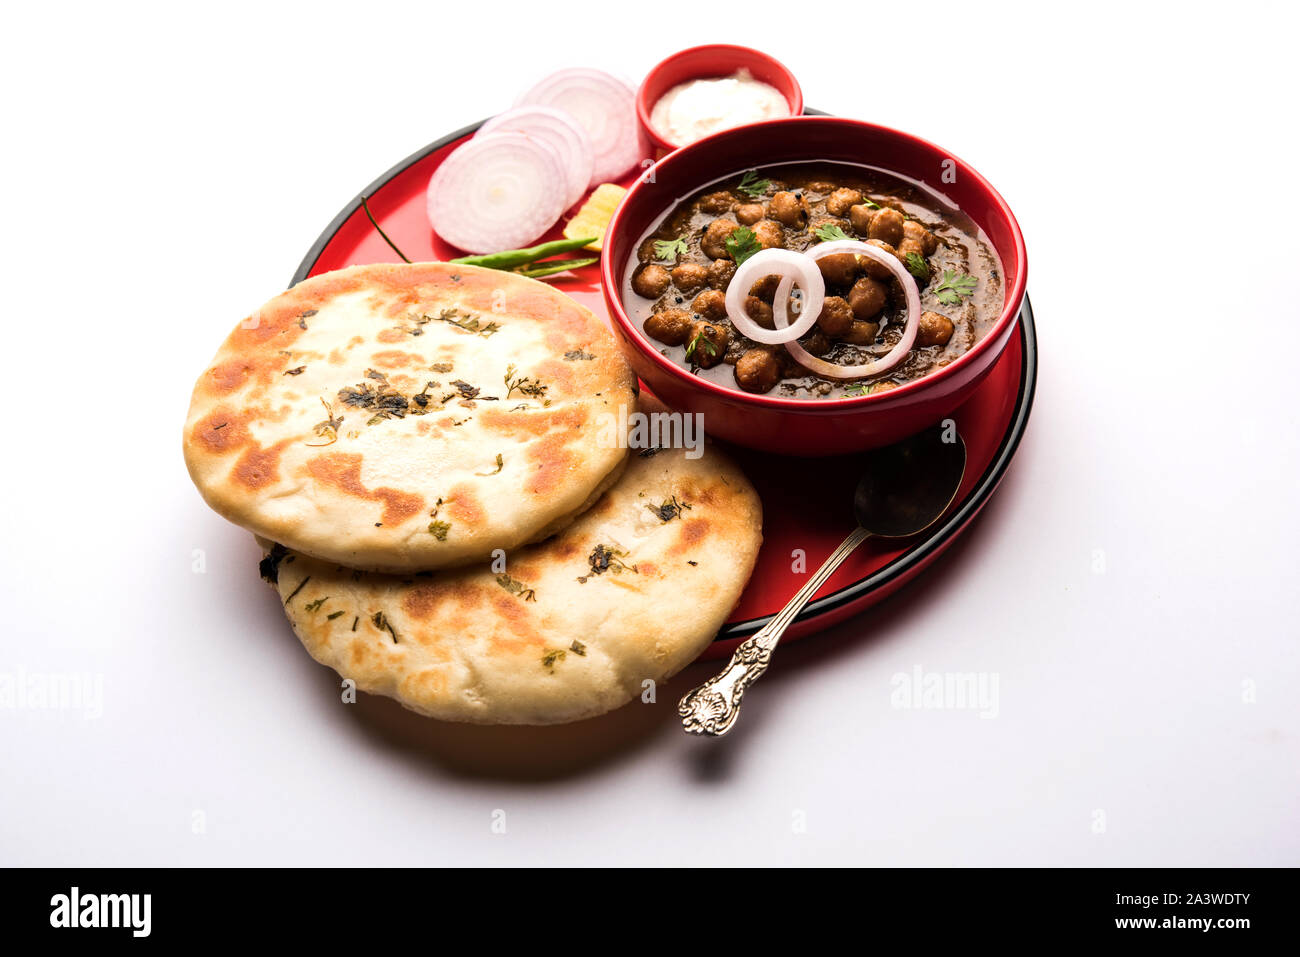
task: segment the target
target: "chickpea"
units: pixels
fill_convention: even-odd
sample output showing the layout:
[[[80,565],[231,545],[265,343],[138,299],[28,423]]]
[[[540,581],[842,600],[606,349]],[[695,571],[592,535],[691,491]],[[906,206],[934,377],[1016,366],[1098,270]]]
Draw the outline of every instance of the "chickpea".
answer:
[[[762,203],[749,203],[737,207],[735,211],[736,217],[740,224],[750,226],[767,216],[767,211]]]
[[[920,317],[917,331],[916,342],[917,346],[928,346],[935,345],[946,346],[954,333],[954,324],[948,317],[926,310]]]
[[[852,253],[838,253],[825,256],[817,260],[817,264],[826,283],[830,285],[848,286],[852,284],[857,277],[858,269],[857,256]]]
[[[641,266],[634,272],[631,284],[634,291],[643,298],[656,299],[664,293],[671,281],[670,273],[663,266],[651,263]]]
[[[784,248],[785,244],[784,231],[779,223],[772,220],[761,220],[752,227],[756,240],[763,249],[773,248]]]
[[[728,286],[737,268],[734,262],[726,258],[717,258],[708,269],[708,283],[714,290],[725,290]]]
[[[904,241],[910,240],[919,243],[922,249],[922,255],[929,257],[937,251],[938,241],[934,234],[914,220],[906,220],[903,225]]]
[[[638,260],[642,263],[650,263],[658,259],[655,248],[655,243],[659,241],[656,237],[652,236],[644,241],[638,248]]]
[[[905,238],[900,244],[897,251],[897,256],[903,264],[921,286],[928,283],[930,277],[928,267],[918,275],[913,271],[911,266],[908,262],[908,255],[918,256],[922,262],[926,262],[923,246],[917,241]]]
[[[711,258],[716,259],[730,258],[730,254],[725,246],[726,241],[739,226],[735,221],[723,218],[715,219],[707,228],[701,242],[701,247],[704,253]]]
[[[645,321],[644,328],[647,335],[656,340],[671,346],[681,345],[686,342],[691,332],[692,320],[688,313],[680,309],[665,309],[654,313]]]
[[[770,350],[756,348],[745,351],[736,362],[734,372],[737,383],[743,390],[753,393],[767,393],[781,380],[781,366],[778,360]]]
[[[872,279],[885,280],[891,278],[893,274],[889,267],[879,261],[863,256],[862,261],[866,275]],[[872,245],[893,256],[898,259],[898,251],[891,245],[880,240],[868,240],[868,245]]]
[[[715,320],[720,320],[726,316],[725,294],[719,290],[710,289],[700,293],[693,301],[691,305],[692,311],[706,319]]]
[[[796,197],[794,193],[789,191],[780,191],[772,197],[769,208],[772,219],[792,228],[800,229],[807,223],[809,212],[808,203],[801,197]]]
[[[764,277],[755,282],[749,291],[749,295],[770,304],[774,301],[776,291],[780,283],[781,276],[773,274]]]
[[[838,217],[846,215],[852,207],[862,203],[863,196],[859,190],[850,188],[841,188],[833,191],[827,199],[825,206],[828,213]]]
[[[817,330],[802,343],[805,349],[814,356],[822,356],[829,352],[832,346],[832,340],[824,333]]]
[[[744,306],[746,314],[756,323],[766,329],[774,329],[773,307],[754,295],[746,297]]]
[[[689,342],[687,342],[688,360],[694,364],[703,368],[711,368],[723,360],[730,337],[727,328],[707,322],[696,322],[691,326]]]
[[[827,228],[834,227],[846,232],[849,225],[847,221],[841,218],[827,217],[819,217],[812,220],[808,228],[808,232],[814,235]]]
[[[808,375],[808,370],[802,367],[796,359],[786,349],[780,349],[776,355],[782,378],[799,378]]]
[[[849,329],[842,337],[847,342],[854,345],[865,346],[874,343],[879,331],[879,323],[854,319]]]
[[[870,239],[879,239],[896,247],[903,240],[903,225],[905,221],[902,214],[896,210],[889,208],[884,208],[877,211],[871,222],[868,233]]]
[[[855,322],[853,311],[848,302],[844,298],[837,296],[826,296],[823,307],[816,321],[819,328],[829,336],[837,338],[844,336]]]
[[[868,388],[868,394],[873,394],[891,391],[899,387],[899,383],[887,380],[874,383]]]
[[[885,282],[888,301],[896,306],[904,306],[907,301],[907,297],[906,292],[901,281],[895,278]]]
[[[879,281],[864,277],[856,282],[850,291],[848,297],[848,301],[856,318],[863,320],[870,319],[878,314],[883,308],[886,302],[887,294],[886,287]]]
[[[703,196],[699,202],[699,209],[703,212],[713,214],[724,213],[730,211],[734,203],[734,198],[730,192],[720,191]]]
[[[906,266],[906,258],[909,253],[913,253],[924,259],[926,255],[923,246],[919,241],[905,237],[899,244],[896,251],[896,255]]]
[[[825,181],[815,180],[807,183],[806,187],[809,191],[822,194],[828,194],[834,191],[836,188],[835,184]]]
[[[681,291],[685,293],[690,293],[705,286],[708,281],[708,269],[702,265],[695,263],[681,263],[671,270],[671,278],[674,285]]]
[[[877,210],[870,206],[864,204],[852,206],[849,210],[849,218],[852,229],[861,235],[868,235],[872,220]]]

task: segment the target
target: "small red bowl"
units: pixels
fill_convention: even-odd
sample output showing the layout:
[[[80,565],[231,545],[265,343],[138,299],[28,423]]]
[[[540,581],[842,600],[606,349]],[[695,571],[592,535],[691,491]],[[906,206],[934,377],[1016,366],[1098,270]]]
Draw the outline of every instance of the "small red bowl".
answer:
[[[744,446],[790,455],[817,456],[840,454],[888,445],[944,419],[974,391],[1010,342],[1026,292],[1027,253],[1018,223],[1005,201],[978,172],[950,153],[922,139],[888,128],[840,117],[802,116],[761,122],[721,132],[669,154],[638,179],[620,205],[607,228],[601,265],[603,292],[615,333],[636,373],[656,396],[678,410],[701,413],[708,433]],[[1005,304],[995,324],[971,350],[941,369],[889,391],[859,397],[819,400],[800,400],[748,393],[701,379],[663,355],[626,312],[620,297],[636,244],[680,199],[719,179],[749,169],[785,163],[827,161],[871,166],[920,182],[949,199],[983,229],[1002,261]]]
[[[661,153],[670,152],[682,146],[666,140],[651,124],[651,115],[654,107],[661,97],[675,86],[694,80],[731,76],[743,68],[755,79],[768,84],[780,92],[789,103],[791,116],[799,116],[804,109],[802,90],[795,76],[778,60],[760,51],[741,46],[722,44],[713,44],[688,48],[670,56],[651,69],[639,87],[636,97],[636,109],[643,133]]]

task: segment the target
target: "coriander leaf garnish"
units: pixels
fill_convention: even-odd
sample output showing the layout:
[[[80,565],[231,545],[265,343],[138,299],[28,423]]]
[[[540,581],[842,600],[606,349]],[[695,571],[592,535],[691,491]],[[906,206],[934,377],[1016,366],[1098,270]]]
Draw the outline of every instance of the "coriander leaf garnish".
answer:
[[[320,400],[327,413],[327,420],[314,426],[313,431],[319,436],[328,440],[321,443],[304,443],[310,447],[322,447],[330,445],[338,440],[338,430],[344,420],[343,416],[335,417],[332,405],[322,398]]]
[[[748,198],[752,200],[764,195],[771,185],[770,181],[766,179],[759,179],[756,170],[748,170],[742,176],[735,190],[744,194]]]
[[[296,595],[307,585],[310,580],[310,576],[306,576],[284,601],[284,606],[287,607]]]
[[[881,207],[876,203],[868,198],[864,196],[861,201],[860,205],[864,205],[870,208],[875,209],[880,209]]]
[[[822,241],[827,241],[848,240],[852,238],[838,225],[833,223],[829,223],[821,226],[814,230],[814,234]]]
[[[924,280],[929,278],[929,267],[925,259],[915,252],[908,252],[905,257],[905,264],[907,269],[914,277]]]
[[[725,246],[738,266],[742,264],[749,258],[760,251],[761,247],[753,230],[744,226],[739,226],[725,241]]]
[[[518,390],[525,395],[540,398],[544,396],[547,390],[547,386],[542,384],[537,380],[526,376],[515,377],[516,366],[512,364],[507,367],[504,382],[507,386],[506,398],[510,397],[514,391]]]
[[[436,381],[428,380],[421,392],[411,396],[411,401],[415,407],[408,407],[408,411],[417,415],[426,413],[429,409],[430,396],[429,391],[433,388],[437,387],[440,383]]]
[[[483,337],[489,337],[501,328],[495,321],[491,321],[486,324],[481,324],[478,317],[468,313],[463,313],[454,308],[445,309],[436,317],[423,317],[426,321],[430,318],[434,318],[454,325],[466,332],[479,335]]]
[[[338,391],[338,398],[344,405],[372,412],[373,416],[368,420],[367,425],[391,418],[403,418],[407,413],[410,403],[409,399],[391,386],[382,373],[378,373],[373,370],[367,370],[366,377],[379,382],[378,387],[368,382],[359,383],[354,387],[346,387]]]
[[[375,613],[371,618],[372,623],[379,631],[388,631],[392,638],[393,643],[399,643],[398,635],[384,613],[381,611]]]
[[[661,261],[675,261],[680,256],[686,254],[688,246],[684,238],[678,238],[670,240],[658,240],[654,242],[655,259]]]
[[[463,380],[453,380],[450,384],[457,389],[457,391],[463,399],[471,400],[477,398],[481,392],[480,388],[476,387],[469,383]]]
[[[626,571],[639,574],[638,567],[634,565],[629,565],[622,560],[625,552],[603,544],[598,544],[588,558],[590,574],[576,578],[578,582],[584,584],[593,576],[599,576],[610,570],[616,573]]]
[[[505,573],[497,574],[495,579],[498,584],[509,592],[525,601],[536,601],[536,591]]]
[[[644,506],[664,523],[680,517],[683,511],[691,509],[691,505],[680,501],[673,495],[669,500],[664,501],[660,506],[648,505]]]
[[[687,346],[685,352],[685,357],[689,360],[693,360],[697,348],[702,347],[709,357],[713,357],[717,355],[717,348],[715,344],[705,337],[705,331],[701,329],[692,339]]]
[[[974,277],[967,275],[960,275],[951,270],[944,270],[942,282],[934,288],[936,298],[945,305],[960,305],[962,297],[972,296],[978,280]]]

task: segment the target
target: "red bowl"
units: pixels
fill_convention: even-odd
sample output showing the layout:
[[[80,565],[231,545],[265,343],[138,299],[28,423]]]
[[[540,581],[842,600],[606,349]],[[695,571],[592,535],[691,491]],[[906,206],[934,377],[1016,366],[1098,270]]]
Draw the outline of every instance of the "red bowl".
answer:
[[[650,70],[636,93],[636,110],[643,134],[663,153],[678,149],[680,145],[668,141],[655,130],[650,120],[652,111],[659,99],[673,87],[692,80],[730,76],[745,68],[755,79],[768,84],[784,95],[790,106],[791,116],[799,116],[803,111],[803,97],[800,85],[789,69],[776,59],[760,51],[741,46],[722,44],[712,44],[685,49],[665,59]]]
[[[840,117],[802,116],[762,122],[721,132],[675,151],[658,162],[632,186],[607,227],[601,266],[603,292],[616,336],[638,376],[657,397],[678,410],[701,414],[708,433],[744,446],[791,455],[814,456],[841,454],[888,445],[944,419],[974,391],[1010,342],[1026,291],[1026,251],[1019,225],[1005,201],[983,177],[963,161],[925,140],[888,128]],[[947,197],[982,228],[1001,259],[1004,278],[1004,305],[997,322],[973,348],[947,366],[892,390],[859,397],[819,400],[799,400],[747,393],[699,378],[667,358],[626,313],[620,296],[636,243],[680,199],[721,178],[752,168],[792,162],[829,161],[862,165],[869,158],[871,166],[917,181]]]

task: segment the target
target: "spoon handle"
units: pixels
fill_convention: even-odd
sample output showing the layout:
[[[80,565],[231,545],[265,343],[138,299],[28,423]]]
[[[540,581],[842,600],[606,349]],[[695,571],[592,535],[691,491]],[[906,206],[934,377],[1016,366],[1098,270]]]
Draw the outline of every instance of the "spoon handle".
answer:
[[[708,681],[686,694],[679,702],[678,709],[686,732],[700,735],[721,736],[729,731],[738,717],[741,700],[745,692],[767,669],[773,652],[785,630],[830,575],[871,533],[859,526],[839,546],[770,622],[738,646],[725,669]]]

